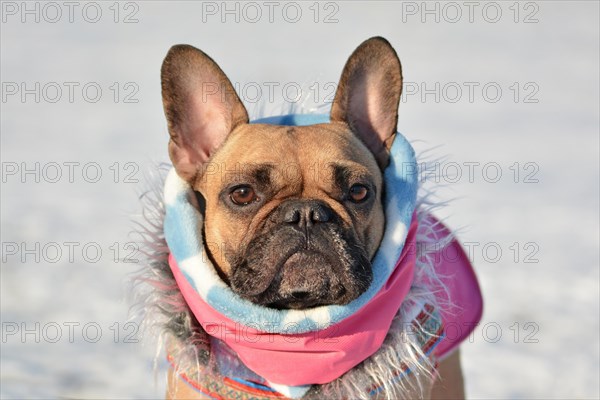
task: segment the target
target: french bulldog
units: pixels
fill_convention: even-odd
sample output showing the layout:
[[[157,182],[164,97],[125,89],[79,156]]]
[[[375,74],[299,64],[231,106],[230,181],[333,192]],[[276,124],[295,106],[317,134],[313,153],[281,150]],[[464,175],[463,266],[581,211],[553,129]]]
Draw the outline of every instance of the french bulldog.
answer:
[[[249,122],[248,113],[224,72],[208,55],[190,45],[176,45],[169,50],[161,70],[163,104],[170,136],[168,147],[170,158],[177,172],[196,192],[204,219],[203,234],[212,261],[222,279],[240,296],[263,306],[281,309],[304,309],[323,305],[346,304],[360,296],[369,286],[373,278],[371,263],[383,236],[385,221],[383,202],[385,191],[382,173],[389,161],[389,152],[397,127],[399,102],[402,89],[402,68],[396,52],[384,38],[376,37],[364,41],[352,54],[343,69],[331,109],[329,123],[306,126],[279,126]],[[463,396],[458,352],[440,365],[440,375],[431,396]],[[179,381],[170,379],[169,393],[184,397],[201,396]]]

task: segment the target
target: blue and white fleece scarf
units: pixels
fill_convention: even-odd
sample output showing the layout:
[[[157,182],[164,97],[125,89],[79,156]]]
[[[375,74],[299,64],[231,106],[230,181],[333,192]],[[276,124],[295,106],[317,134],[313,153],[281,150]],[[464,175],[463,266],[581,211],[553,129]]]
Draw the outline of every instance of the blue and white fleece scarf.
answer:
[[[232,291],[220,278],[206,253],[202,237],[202,216],[189,200],[194,194],[189,184],[180,178],[172,168],[165,182],[164,197],[166,212],[164,223],[164,234],[170,250],[186,279],[206,303],[226,317],[245,326],[251,326],[260,331],[289,334],[309,332],[324,329],[341,321],[354,313],[371,300],[379,291],[390,276],[402,251],[416,204],[416,195],[418,184],[417,165],[413,148],[401,134],[397,133],[391,149],[390,163],[384,172],[384,179],[386,187],[385,203],[386,225],[382,242],[372,262],[373,268],[373,281],[367,291],[347,305],[336,305],[322,306],[307,310],[277,310],[254,304],[242,298]],[[292,126],[303,126],[329,122],[329,115],[292,114],[283,116],[271,117],[253,121],[259,123]],[[290,325],[295,328],[290,332]]]

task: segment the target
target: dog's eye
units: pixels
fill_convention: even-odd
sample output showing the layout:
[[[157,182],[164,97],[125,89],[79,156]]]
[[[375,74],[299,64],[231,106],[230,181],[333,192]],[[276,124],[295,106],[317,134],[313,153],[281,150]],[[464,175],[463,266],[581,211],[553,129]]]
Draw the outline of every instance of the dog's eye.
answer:
[[[247,205],[254,202],[259,200],[259,199],[255,192],[253,188],[249,186],[239,186],[233,190],[230,194],[230,198],[233,203],[240,206]]]
[[[360,184],[355,184],[350,188],[349,193],[349,200],[355,203],[359,203],[362,202],[367,199],[369,193],[369,189],[365,186]]]

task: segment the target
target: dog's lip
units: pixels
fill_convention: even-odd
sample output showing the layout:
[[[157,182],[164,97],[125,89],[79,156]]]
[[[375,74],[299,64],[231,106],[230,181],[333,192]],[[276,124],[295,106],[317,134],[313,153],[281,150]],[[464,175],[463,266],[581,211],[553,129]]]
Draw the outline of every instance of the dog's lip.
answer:
[[[300,245],[291,248],[279,261],[274,269],[274,272],[270,280],[261,285],[260,285],[251,291],[247,291],[245,294],[249,296],[258,296],[268,291],[287,262],[296,254],[302,251],[304,247]]]
[[[281,268],[295,256],[316,254],[320,254],[320,252],[314,249],[305,247],[306,246],[298,246],[292,250],[285,255],[282,259],[283,260],[279,263],[278,267]]]
[[[266,305],[268,308],[283,309],[305,309],[317,307],[326,304],[326,303],[315,300],[308,302],[299,300],[296,302],[291,302],[286,299],[281,299]]]
[[[296,246],[289,250],[281,259],[278,263],[274,274],[272,279],[269,283],[265,289],[258,293],[253,294],[255,295],[259,295],[267,291],[272,288],[273,284],[277,281],[283,270],[288,262],[297,256],[298,258],[302,255],[317,255],[321,253],[316,250],[307,247],[303,245],[299,245],[301,246]]]
[[[335,286],[335,290],[339,290],[339,293],[335,296],[340,298],[335,302],[320,298],[297,298],[297,294],[291,293],[285,294],[278,291],[278,298],[267,303],[263,303],[264,306],[276,309],[305,309],[319,307],[324,305],[335,304],[343,305],[352,301],[355,297],[349,295],[352,283],[348,281],[343,273],[341,279]],[[254,290],[252,293],[246,292],[245,295],[256,300],[259,299],[267,293],[274,290],[281,278],[287,263],[292,262],[291,268],[302,268],[302,265],[293,265],[293,263],[301,261],[300,257],[304,256],[313,257],[322,257],[323,261],[327,263],[332,261],[331,255],[326,254],[304,243],[291,247],[278,262],[276,271],[273,275],[271,280],[262,284],[259,290]],[[334,287],[330,287],[327,291],[334,290]],[[294,260],[297,256],[298,260]],[[330,280],[327,284],[331,284]]]

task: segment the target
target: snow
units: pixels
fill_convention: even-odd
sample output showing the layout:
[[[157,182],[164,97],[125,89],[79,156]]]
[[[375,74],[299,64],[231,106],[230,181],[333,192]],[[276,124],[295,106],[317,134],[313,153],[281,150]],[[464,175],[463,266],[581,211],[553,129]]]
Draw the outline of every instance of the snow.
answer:
[[[439,198],[454,201],[440,213],[470,247],[485,298],[485,318],[463,349],[463,364],[470,398],[599,398],[599,110],[599,3],[586,1],[477,2],[471,23],[465,3],[419,2],[319,2],[318,23],[313,2],[279,3],[269,23],[268,7],[257,1],[262,19],[252,24],[256,11],[243,3],[226,3],[241,16],[210,14],[224,3],[140,1],[127,3],[95,2],[103,13],[97,23],[92,3],[76,3],[70,23],[68,7],[58,2],[62,17],[42,2],[3,2],[1,32],[1,135],[2,177],[1,209],[2,261],[0,287],[2,330],[0,377],[2,398],[163,398],[165,363],[160,356],[156,378],[152,369],[156,347],[151,337],[142,340],[135,324],[128,324],[127,280],[140,265],[122,260],[130,255],[130,217],[140,210],[137,196],[145,172],[157,161],[167,161],[167,135],[160,96],[159,67],[170,45],[186,42],[204,50],[217,61],[237,86],[251,111],[255,108],[256,88],[263,90],[260,99],[274,113],[283,96],[294,97],[297,86],[321,102],[331,95],[347,56],[363,39],[382,34],[394,45],[403,63],[405,91],[400,108],[399,128],[421,151],[437,146],[433,154],[446,157]],[[11,91],[34,88],[38,81],[40,99]],[[439,23],[422,9],[439,10]],[[295,15],[293,6],[302,10],[300,21],[293,23]],[[498,6],[502,13],[499,22],[491,22]],[[439,102],[431,91],[439,81]],[[103,91],[97,102],[93,102],[97,86]],[[454,23],[456,7],[461,11],[461,19]],[[21,14],[25,3],[34,14]],[[127,15],[139,21],[122,23]],[[113,22],[117,3],[119,23]],[[494,103],[498,86],[503,93]],[[515,3],[520,13],[515,24]]]

